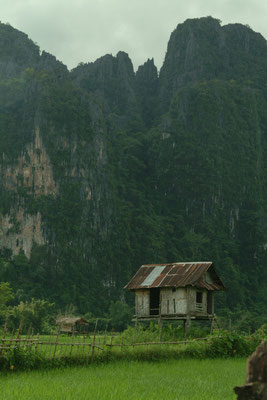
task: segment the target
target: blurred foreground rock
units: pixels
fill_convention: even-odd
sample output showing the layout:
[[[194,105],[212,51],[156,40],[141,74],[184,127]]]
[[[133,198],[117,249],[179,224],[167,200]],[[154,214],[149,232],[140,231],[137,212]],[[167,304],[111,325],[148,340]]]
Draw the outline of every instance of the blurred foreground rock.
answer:
[[[248,358],[247,365],[246,384],[243,386],[233,388],[235,392],[238,395],[237,400],[267,400],[267,342],[263,341],[257,348],[255,352]]]

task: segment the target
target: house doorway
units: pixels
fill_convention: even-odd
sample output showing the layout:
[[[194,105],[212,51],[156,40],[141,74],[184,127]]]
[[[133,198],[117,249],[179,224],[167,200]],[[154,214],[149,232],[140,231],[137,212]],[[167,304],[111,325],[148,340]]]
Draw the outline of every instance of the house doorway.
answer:
[[[207,313],[209,314],[213,314],[213,296],[212,292],[209,292],[208,290],[207,295]]]
[[[150,289],[150,315],[159,315],[160,297],[160,288],[154,288]]]

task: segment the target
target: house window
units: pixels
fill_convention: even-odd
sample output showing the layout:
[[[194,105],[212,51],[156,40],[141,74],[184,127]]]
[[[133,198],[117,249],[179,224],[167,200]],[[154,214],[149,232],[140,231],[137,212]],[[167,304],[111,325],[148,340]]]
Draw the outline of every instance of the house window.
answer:
[[[172,292],[176,292],[176,287],[173,287],[172,290]]]
[[[203,293],[201,292],[196,292],[196,302],[198,303],[202,303],[203,301]]]

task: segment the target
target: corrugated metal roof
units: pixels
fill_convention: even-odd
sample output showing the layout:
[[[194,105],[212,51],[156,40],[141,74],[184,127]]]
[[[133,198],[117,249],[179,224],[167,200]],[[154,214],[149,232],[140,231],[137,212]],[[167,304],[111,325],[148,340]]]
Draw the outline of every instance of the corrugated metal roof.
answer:
[[[194,286],[211,290],[222,290],[226,288],[218,275],[212,262],[174,262],[176,263],[162,264],[156,264],[142,265],[135,275],[125,287],[130,290],[146,288],[165,287],[177,287]],[[205,274],[208,270],[212,277],[212,283],[207,281],[205,278]]]
[[[163,271],[165,267],[166,266],[155,266],[150,273],[141,284],[142,287],[147,286],[145,287],[152,285],[154,282],[160,275]]]

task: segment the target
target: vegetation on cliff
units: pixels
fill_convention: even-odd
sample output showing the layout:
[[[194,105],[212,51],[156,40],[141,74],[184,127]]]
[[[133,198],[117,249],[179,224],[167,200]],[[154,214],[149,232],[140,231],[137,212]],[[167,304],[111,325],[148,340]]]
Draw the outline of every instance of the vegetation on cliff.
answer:
[[[52,56],[44,52],[40,56],[38,47],[22,33],[7,25],[0,24],[0,191],[1,242],[0,281],[11,283],[16,301],[29,301],[33,298],[46,299],[63,309],[73,303],[81,314],[89,312],[96,316],[106,316],[112,301],[122,300],[134,304],[131,295],[123,292],[123,287],[141,264],[193,260],[213,260],[229,291],[217,297],[217,312],[226,315],[244,316],[249,324],[256,326],[266,321],[267,283],[267,221],[266,217],[267,149],[267,52],[265,39],[247,27],[237,24],[222,26],[218,20],[208,17],[185,21],[171,35],[164,63],[158,76],[153,60],[149,60],[134,73],[129,56],[121,51],[116,57],[106,55],[93,63],[81,64],[71,72]],[[42,178],[37,175],[35,164],[26,170],[29,145],[35,141],[36,156],[46,151],[50,166],[44,165]],[[41,236],[25,237],[30,217],[38,214],[41,219]],[[37,128],[42,142],[35,140]],[[24,253],[26,246],[30,255],[27,259]],[[54,184],[45,185],[47,178]],[[35,183],[43,181],[37,189]],[[19,56],[21,47],[24,55]]]

